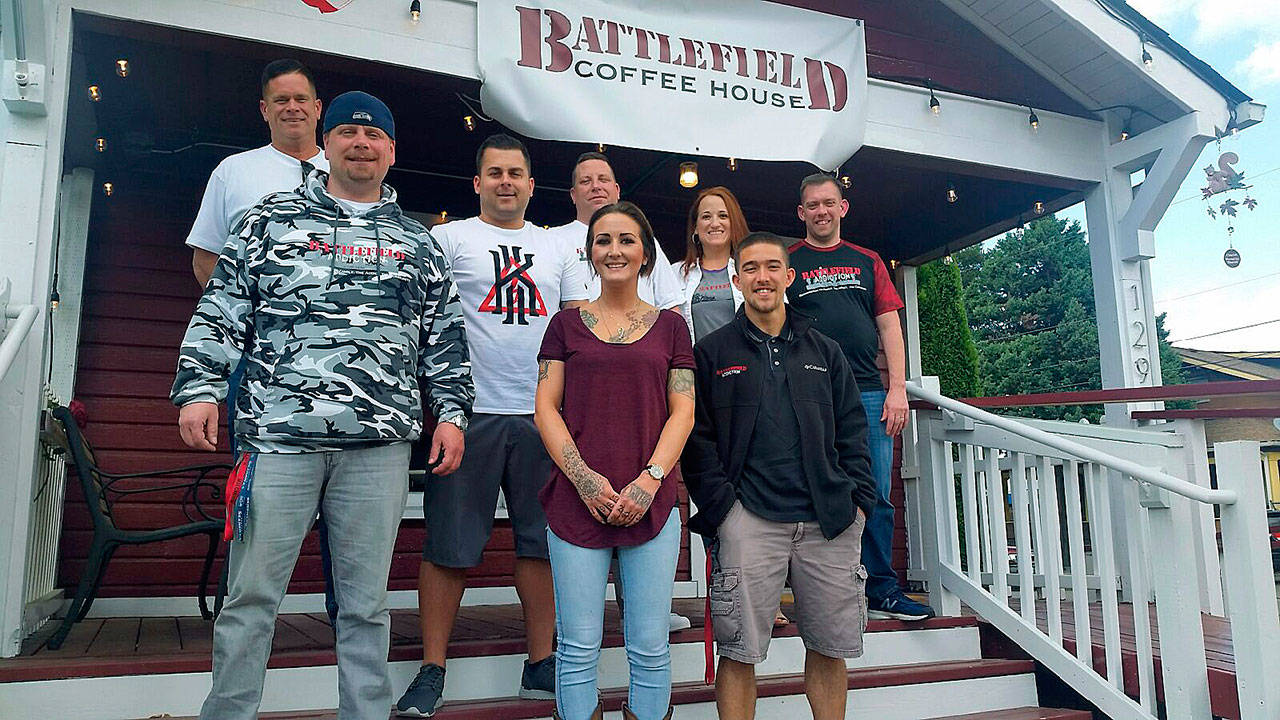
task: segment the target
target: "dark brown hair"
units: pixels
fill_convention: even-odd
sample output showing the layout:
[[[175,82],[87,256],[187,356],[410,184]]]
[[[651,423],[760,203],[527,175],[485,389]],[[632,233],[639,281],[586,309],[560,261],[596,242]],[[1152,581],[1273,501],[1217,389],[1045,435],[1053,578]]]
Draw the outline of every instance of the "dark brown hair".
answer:
[[[316,85],[314,77],[310,69],[297,60],[286,58],[272,61],[265,66],[262,72],[260,82],[260,93],[262,98],[266,99],[267,88],[271,80],[286,74],[297,73],[303,76],[308,82],[313,95],[316,95]]]
[[[809,175],[802,179],[799,189],[799,194],[802,199],[806,188],[821,186],[830,183],[836,188],[839,195],[843,200],[844,196],[843,188],[840,182],[830,175],[825,173],[815,173]]]
[[[655,236],[650,223],[639,207],[629,201],[622,201],[606,205],[594,212],[589,221],[585,244],[585,248],[591,271],[596,273],[594,264],[590,262],[591,254],[594,238],[594,227],[598,220],[604,216],[611,214],[621,214],[627,216],[637,223],[641,231],[641,242],[646,259],[640,270],[640,277],[647,277],[651,272],[657,260],[657,250]]]
[[[609,166],[611,175],[614,171],[612,165],[608,158],[602,153],[595,151],[588,151],[580,154],[577,158],[571,171],[571,184],[575,184],[576,180],[577,168],[584,162],[592,160],[598,160],[603,162]]]
[[[741,266],[740,259],[742,251],[749,247],[760,244],[769,244],[781,248],[785,264],[789,267],[789,245],[786,240],[773,233],[765,231],[758,231],[749,234],[738,242],[733,252],[733,257],[736,265]]]
[[[531,158],[526,145],[520,140],[504,133],[498,133],[489,136],[483,141],[477,150],[475,158],[476,172],[478,177],[483,171],[483,158],[485,151],[489,149],[508,150],[517,150],[521,152],[526,165],[526,170],[531,174]]]
[[[731,257],[739,241],[750,233],[748,225],[740,205],[731,191],[725,186],[715,186],[703,190],[698,194],[689,211],[686,236],[686,254],[682,264],[682,272],[687,275],[693,265],[699,262],[704,254],[701,242],[696,239],[696,226],[699,206],[707,196],[714,196],[721,198],[725,202],[730,224],[729,239]]]

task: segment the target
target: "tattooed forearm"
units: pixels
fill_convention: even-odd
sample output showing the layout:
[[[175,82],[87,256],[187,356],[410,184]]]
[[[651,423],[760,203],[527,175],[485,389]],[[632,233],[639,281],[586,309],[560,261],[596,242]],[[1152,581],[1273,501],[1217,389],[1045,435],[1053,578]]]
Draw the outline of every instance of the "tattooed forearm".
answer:
[[[592,497],[599,493],[603,486],[603,478],[588,467],[574,444],[571,440],[567,440],[562,448],[562,452],[567,476],[574,485],[581,497],[586,498]]]
[[[693,370],[678,368],[669,371],[668,390],[669,393],[677,393],[685,395],[690,398],[694,398],[694,375]]]
[[[544,360],[540,360],[538,366],[538,383],[540,383],[548,377],[550,365],[550,361]]]

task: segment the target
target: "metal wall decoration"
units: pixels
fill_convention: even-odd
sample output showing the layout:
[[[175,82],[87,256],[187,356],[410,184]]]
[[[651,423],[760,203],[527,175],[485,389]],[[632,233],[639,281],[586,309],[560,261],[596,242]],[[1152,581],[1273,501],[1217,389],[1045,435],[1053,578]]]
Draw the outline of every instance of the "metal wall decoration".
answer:
[[[1234,248],[1232,240],[1235,230],[1235,221],[1242,207],[1251,211],[1257,207],[1258,201],[1250,195],[1251,185],[1246,184],[1244,173],[1236,170],[1234,166],[1239,162],[1239,156],[1234,152],[1229,151],[1220,154],[1216,164],[1204,167],[1208,185],[1201,188],[1202,197],[1206,202],[1206,212],[1213,220],[1223,216],[1227,221],[1228,249],[1224,256],[1224,263],[1230,268],[1239,267],[1242,255]],[[1238,201],[1234,194],[1244,194]]]

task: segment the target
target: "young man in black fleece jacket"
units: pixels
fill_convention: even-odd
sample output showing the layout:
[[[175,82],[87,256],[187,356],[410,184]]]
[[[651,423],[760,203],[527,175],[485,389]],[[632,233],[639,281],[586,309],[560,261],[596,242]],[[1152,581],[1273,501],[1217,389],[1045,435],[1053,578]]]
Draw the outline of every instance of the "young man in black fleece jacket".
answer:
[[[720,659],[716,688],[718,715],[723,720],[753,719],[756,695],[754,665],[765,659],[781,591],[789,571],[796,600],[796,619],[806,648],[805,687],[815,720],[844,718],[847,683],[844,658],[861,656],[866,617],[865,570],[860,564],[861,532],[876,500],[867,447],[867,422],[856,383],[840,346],[811,328],[812,319],[786,307],[782,298],[795,277],[784,240],[769,233],[752,233],[740,242],[735,253],[736,274],[733,279],[745,300],[735,320],[695,345],[697,404],[694,429],[682,456],[683,479],[700,512],[689,520],[689,527],[707,538],[712,567],[710,587],[711,618]]]

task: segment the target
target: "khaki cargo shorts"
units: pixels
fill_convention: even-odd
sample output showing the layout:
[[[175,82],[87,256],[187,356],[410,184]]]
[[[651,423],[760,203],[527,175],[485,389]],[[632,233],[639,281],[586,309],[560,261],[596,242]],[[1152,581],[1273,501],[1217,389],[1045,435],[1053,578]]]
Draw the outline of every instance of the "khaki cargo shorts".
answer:
[[[749,665],[764,661],[773,632],[773,623],[788,574],[795,597],[795,618],[805,648],[831,658],[852,658],[862,656],[867,614],[865,591],[866,570],[860,563],[861,537],[865,522],[861,512],[847,529],[831,541],[824,538],[817,523],[781,523],[762,519],[736,502],[719,528],[711,547],[712,571],[710,590],[711,618],[718,655]]]

